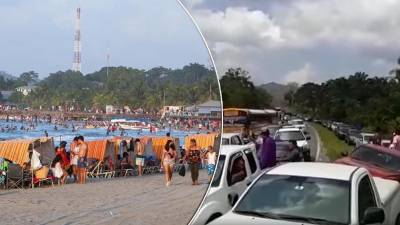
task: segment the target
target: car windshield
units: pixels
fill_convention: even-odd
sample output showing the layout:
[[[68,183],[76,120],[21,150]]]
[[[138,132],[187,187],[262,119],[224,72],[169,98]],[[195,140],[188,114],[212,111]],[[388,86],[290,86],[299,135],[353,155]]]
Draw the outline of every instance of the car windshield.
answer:
[[[229,139],[227,138],[222,138],[221,144],[224,145],[229,145]]]
[[[400,171],[400,157],[380,151],[374,149],[367,146],[361,146],[351,153],[351,158],[352,158],[372,164],[376,166],[377,166],[391,170],[398,171]]]
[[[373,141],[374,137],[374,135],[368,134],[369,135],[364,135],[364,140],[369,143],[369,142]]]
[[[220,183],[224,166],[226,157],[226,155],[220,155],[218,161],[214,175],[211,185],[211,187],[218,187]]]
[[[350,131],[349,129],[349,134],[355,136],[360,136],[360,134],[358,130],[351,129]]]
[[[290,122],[290,124],[297,125],[302,125],[305,123],[303,121],[299,120],[294,120]]]
[[[303,222],[318,221],[322,224],[349,224],[350,200],[350,184],[348,181],[320,178],[281,175],[271,175],[265,174],[256,181],[256,182],[246,193],[232,212],[242,214],[250,214],[268,218],[299,221]]]
[[[305,140],[305,138],[301,131],[278,131],[276,134],[275,139],[277,140],[284,141],[297,140]]]

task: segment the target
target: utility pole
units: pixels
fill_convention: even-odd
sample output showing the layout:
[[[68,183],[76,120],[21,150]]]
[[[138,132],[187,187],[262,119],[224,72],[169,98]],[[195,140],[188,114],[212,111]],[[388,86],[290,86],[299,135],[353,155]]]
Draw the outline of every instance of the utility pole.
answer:
[[[110,60],[110,53],[108,48],[106,58],[107,58],[107,62],[106,73],[107,79],[108,81],[109,74]]]
[[[209,100],[212,100],[212,86],[210,82],[209,89]]]
[[[81,11],[80,7],[78,7],[76,13],[75,27],[74,44],[74,54],[72,70],[76,72],[81,72],[81,40],[80,21],[80,17]]]

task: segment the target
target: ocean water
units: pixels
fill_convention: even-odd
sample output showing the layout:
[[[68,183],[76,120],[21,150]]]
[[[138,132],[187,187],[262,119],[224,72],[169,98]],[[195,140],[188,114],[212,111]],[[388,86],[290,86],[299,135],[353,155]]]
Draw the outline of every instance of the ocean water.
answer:
[[[100,139],[111,138],[115,136],[120,136],[121,132],[118,130],[107,135],[107,128],[101,128],[85,129],[81,128],[74,132],[72,130],[72,122],[70,122],[68,128],[65,128],[62,126],[57,125],[57,131],[55,128],[56,125],[47,123],[38,123],[35,129],[27,131],[25,130],[20,130],[21,126],[27,127],[29,125],[26,123],[16,122],[12,122],[0,121],[0,127],[5,128],[8,124],[8,128],[9,127],[17,126],[16,130],[9,130],[8,132],[6,128],[4,132],[0,131],[0,139],[4,140],[13,139],[27,139],[44,137],[47,130],[49,137],[53,137],[56,146],[62,141],[67,141],[68,144],[71,143],[74,137],[80,135],[84,136],[85,140],[96,140]],[[184,144],[184,136],[190,135],[198,133],[198,131],[185,131],[170,129],[160,130],[160,129],[155,133],[151,133],[147,130],[140,131],[126,130],[124,132],[124,136],[132,137],[151,136],[166,136],[167,132],[170,132],[172,137],[176,137],[179,138],[180,144],[182,147]],[[78,123],[74,123],[76,128]],[[202,131],[201,133],[206,131]]]

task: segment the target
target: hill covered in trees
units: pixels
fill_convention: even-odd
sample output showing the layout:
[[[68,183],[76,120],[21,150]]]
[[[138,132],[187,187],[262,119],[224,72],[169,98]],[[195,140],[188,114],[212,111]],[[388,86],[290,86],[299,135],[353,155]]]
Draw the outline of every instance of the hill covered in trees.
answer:
[[[359,72],[352,75],[329,80],[321,84],[311,83],[307,83],[303,85],[292,95],[287,95],[287,99],[298,112],[305,113],[319,118],[345,122],[353,124],[358,124],[371,130],[381,130],[385,132],[391,132],[396,128],[400,127],[400,74],[393,77],[372,77],[365,73]]]
[[[272,96],[264,89],[260,87],[255,86],[251,79],[251,78],[247,71],[243,70],[240,68],[231,68],[226,71],[224,75],[220,80],[221,89],[222,93],[223,103],[224,108],[238,107],[242,108],[263,109],[271,106]]]
[[[43,80],[38,80],[36,73],[32,71],[21,76],[15,80],[7,80],[7,85],[13,89],[19,86],[34,83],[37,87],[27,96],[23,96],[20,92],[15,92],[10,99],[14,103],[35,108],[43,107],[48,108],[52,106],[67,106],[72,105],[82,108],[99,108],[104,109],[106,105],[110,104],[116,106],[129,106],[135,108],[143,108],[147,110],[159,110],[163,105],[165,92],[165,101],[166,105],[188,105],[200,103],[209,99],[211,94],[212,99],[219,99],[219,92],[217,80],[214,70],[199,64],[191,64],[179,69],[171,69],[162,67],[158,67],[147,70],[143,70],[125,67],[109,67],[107,76],[107,68],[103,68],[96,72],[84,75],[79,72],[74,72],[70,70],[52,73]],[[2,82],[0,78],[0,88]]]

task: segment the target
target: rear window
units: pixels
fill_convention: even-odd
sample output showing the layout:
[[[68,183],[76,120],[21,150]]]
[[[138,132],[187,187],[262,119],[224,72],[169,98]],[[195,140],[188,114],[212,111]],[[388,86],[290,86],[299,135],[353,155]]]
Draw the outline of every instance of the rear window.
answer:
[[[229,139],[227,138],[222,138],[222,140],[221,144],[224,145],[229,145]]]
[[[369,147],[365,146],[361,146],[355,150],[351,155],[352,158],[372,164],[376,166],[396,171],[400,171],[400,158],[397,156],[373,149]]]
[[[276,134],[275,139],[279,141],[283,141],[298,140],[304,140],[305,138],[302,132],[300,131],[278,131]]]
[[[220,155],[218,158],[218,162],[216,168],[213,179],[211,183],[211,187],[218,187],[220,183],[224,166],[226,158],[226,155]]]
[[[297,121],[292,121],[290,122],[294,125],[302,125],[305,123],[303,121],[299,120],[298,121],[296,120]]]

